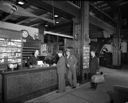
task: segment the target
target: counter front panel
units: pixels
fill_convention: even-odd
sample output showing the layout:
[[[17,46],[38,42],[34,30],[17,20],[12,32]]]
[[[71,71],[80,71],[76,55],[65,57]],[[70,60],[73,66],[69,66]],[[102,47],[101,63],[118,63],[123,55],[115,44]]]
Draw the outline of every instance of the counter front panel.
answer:
[[[27,94],[29,95],[30,94],[44,89],[47,88],[57,85],[57,80],[56,67],[49,67],[47,68],[38,68],[18,71],[3,73],[3,80],[4,92],[3,90],[4,94],[4,100],[8,101],[9,100],[13,99],[18,98],[21,96],[27,95]]]

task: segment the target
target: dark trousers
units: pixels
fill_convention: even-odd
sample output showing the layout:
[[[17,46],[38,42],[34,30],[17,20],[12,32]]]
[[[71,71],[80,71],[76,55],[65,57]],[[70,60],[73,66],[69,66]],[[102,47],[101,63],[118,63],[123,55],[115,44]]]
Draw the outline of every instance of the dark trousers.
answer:
[[[65,73],[58,73],[58,88],[59,92],[64,92],[65,90],[66,85],[65,82]]]
[[[90,82],[90,85],[92,89],[96,89],[97,87],[97,83],[92,82],[92,79]],[[96,74],[97,73],[91,73],[91,77]]]
[[[123,64],[127,64],[127,53],[122,53],[121,56],[121,63]]]
[[[92,89],[96,89],[97,87],[97,83],[91,82],[90,84]]]
[[[76,70],[76,68],[71,69],[73,70],[68,70],[68,79],[69,83],[72,87],[76,87],[77,83]]]

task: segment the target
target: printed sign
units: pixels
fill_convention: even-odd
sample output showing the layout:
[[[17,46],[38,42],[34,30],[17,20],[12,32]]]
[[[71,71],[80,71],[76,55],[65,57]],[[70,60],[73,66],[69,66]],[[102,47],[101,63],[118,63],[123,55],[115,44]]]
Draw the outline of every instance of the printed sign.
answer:
[[[84,45],[83,48],[83,69],[85,69],[89,68],[89,64],[90,52],[90,47],[88,45]]]
[[[41,55],[43,56],[47,56],[48,54],[48,49],[47,44],[42,44],[41,47]]]

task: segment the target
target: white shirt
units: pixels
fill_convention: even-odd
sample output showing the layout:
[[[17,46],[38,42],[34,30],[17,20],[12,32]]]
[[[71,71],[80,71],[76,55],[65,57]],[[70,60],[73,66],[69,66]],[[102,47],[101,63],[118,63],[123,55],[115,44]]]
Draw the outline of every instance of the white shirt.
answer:
[[[107,52],[112,52],[112,45],[110,44],[105,44],[103,48],[105,48],[109,51]]]

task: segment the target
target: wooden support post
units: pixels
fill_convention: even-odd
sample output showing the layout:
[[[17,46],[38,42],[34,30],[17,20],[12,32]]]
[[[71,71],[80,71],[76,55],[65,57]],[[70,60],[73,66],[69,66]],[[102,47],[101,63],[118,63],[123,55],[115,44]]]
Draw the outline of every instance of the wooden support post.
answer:
[[[78,18],[73,18],[73,35],[74,39],[73,37],[74,47],[74,53],[78,60],[79,61],[77,65],[78,69],[77,67],[77,74],[78,82],[80,82],[81,78],[80,67],[81,69],[80,62],[80,40],[81,42],[80,38],[81,32],[80,27],[81,27],[80,23],[80,19]]]
[[[44,42],[44,27],[45,26],[41,25],[38,27],[39,31],[39,40],[41,41],[40,45],[41,43],[40,48],[40,54],[42,51],[41,50],[41,46]]]
[[[38,27],[39,31],[39,38],[41,41],[41,43],[44,43],[44,26],[42,25]]]
[[[81,42],[82,40],[81,45],[81,66],[82,78],[82,82],[86,81],[85,80],[85,73],[86,69],[83,69],[83,62],[84,64],[83,55],[84,52],[83,51],[83,46],[89,46],[90,39],[89,38],[89,1],[81,1],[82,5],[81,14],[82,19],[80,20],[82,20],[81,23]]]
[[[120,67],[121,63],[121,55],[120,44],[119,44],[121,40],[120,38],[119,40],[119,38],[115,36],[113,39],[113,63],[112,63],[114,67]]]
[[[79,48],[79,37],[81,33],[80,32],[80,23],[78,19],[79,18],[73,18],[73,35],[74,39],[73,37],[74,45],[74,49],[77,56],[78,53],[77,52]]]
[[[120,15],[120,11],[118,8],[118,14],[117,14],[114,16],[118,18],[116,18],[117,23],[116,32],[113,39],[113,63],[112,63],[114,67],[120,67],[121,65],[121,50],[120,46],[121,44],[120,31],[121,27],[120,23],[121,19]]]

